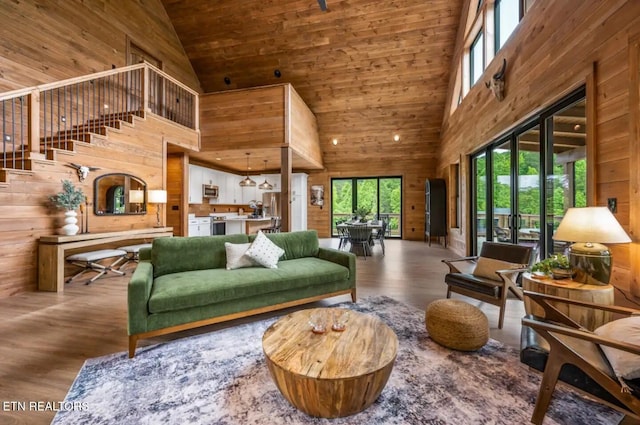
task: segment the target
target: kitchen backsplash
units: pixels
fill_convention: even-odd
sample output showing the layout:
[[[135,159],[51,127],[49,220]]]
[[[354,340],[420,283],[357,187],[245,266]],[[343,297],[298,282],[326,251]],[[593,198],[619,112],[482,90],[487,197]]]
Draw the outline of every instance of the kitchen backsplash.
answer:
[[[242,208],[245,213],[252,211],[248,205],[225,205],[199,204],[189,204],[189,214],[194,214],[197,216],[207,216],[212,213],[227,213],[232,212],[239,213],[239,209]]]

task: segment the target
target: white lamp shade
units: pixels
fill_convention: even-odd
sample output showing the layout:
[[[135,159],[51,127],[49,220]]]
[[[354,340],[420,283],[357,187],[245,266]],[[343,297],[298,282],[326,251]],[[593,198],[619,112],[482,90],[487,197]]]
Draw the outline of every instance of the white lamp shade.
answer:
[[[610,243],[627,243],[632,242],[630,238],[607,207],[585,207],[583,208],[569,208],[567,211],[553,237],[554,240],[573,242],[592,242],[605,244]]]
[[[154,204],[165,204],[167,201],[167,192],[164,190],[149,190],[148,193],[148,202]]]
[[[144,201],[144,191],[142,190],[136,190],[134,189],[129,191],[129,202],[132,203],[143,203]]]

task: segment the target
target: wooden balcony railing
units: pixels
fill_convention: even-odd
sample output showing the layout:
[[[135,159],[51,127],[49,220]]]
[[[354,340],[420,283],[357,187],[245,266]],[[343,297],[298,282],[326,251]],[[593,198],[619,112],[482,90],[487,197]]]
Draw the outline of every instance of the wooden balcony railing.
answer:
[[[144,63],[126,67],[0,94],[0,129],[2,136],[0,147],[0,168],[25,169],[27,158],[42,157],[52,148],[69,149],[71,140],[87,141],[87,133],[102,133],[105,126],[115,126],[118,120],[127,120],[130,115],[153,114],[194,130],[199,129],[198,93],[148,63]]]

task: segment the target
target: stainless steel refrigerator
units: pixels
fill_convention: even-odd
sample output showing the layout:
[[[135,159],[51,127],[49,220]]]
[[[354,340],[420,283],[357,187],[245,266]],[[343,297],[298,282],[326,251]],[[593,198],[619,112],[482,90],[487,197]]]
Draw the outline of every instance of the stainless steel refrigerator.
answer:
[[[264,192],[262,195],[263,208],[267,207],[266,214],[273,217],[280,216],[281,208],[281,192]]]

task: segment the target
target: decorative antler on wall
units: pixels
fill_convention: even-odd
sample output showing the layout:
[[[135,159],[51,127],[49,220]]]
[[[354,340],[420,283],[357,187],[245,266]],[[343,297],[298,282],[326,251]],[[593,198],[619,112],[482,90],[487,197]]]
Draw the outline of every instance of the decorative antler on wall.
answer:
[[[70,164],[66,164],[66,166],[76,169],[78,177],[80,182],[84,182],[84,181],[88,176],[89,172],[92,171],[98,170],[101,168],[97,167],[91,167],[73,163],[68,163]]]
[[[485,83],[486,87],[490,89],[498,101],[503,101],[504,97],[505,74],[507,62],[506,59],[503,59],[503,64],[501,69],[496,73],[492,77],[490,82]]]

